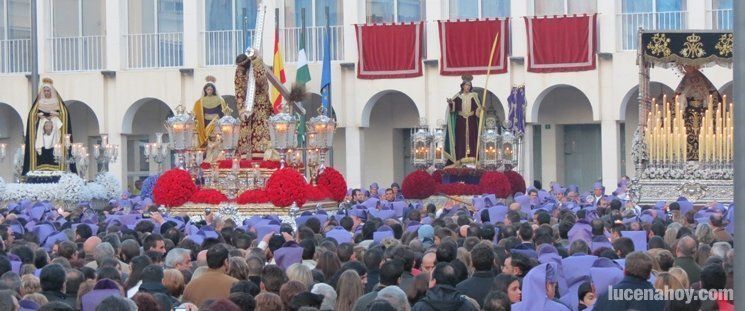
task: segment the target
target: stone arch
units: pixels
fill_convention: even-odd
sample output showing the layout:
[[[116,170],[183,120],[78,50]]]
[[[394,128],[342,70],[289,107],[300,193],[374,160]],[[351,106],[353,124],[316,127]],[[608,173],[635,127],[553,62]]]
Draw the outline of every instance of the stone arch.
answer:
[[[409,161],[410,140],[412,128],[418,127],[420,123],[420,114],[413,100],[404,93],[397,91],[383,91],[372,97],[365,107],[365,111],[363,115],[360,143],[362,147],[361,158],[364,170],[362,184],[369,184],[375,181],[384,184],[401,181],[407,173],[413,170]]]
[[[638,112],[638,91],[639,87],[637,84],[627,92],[623,98],[620,106],[619,119],[623,121],[629,117],[628,113],[634,111]],[[673,89],[667,85],[661,82],[652,81],[650,84],[650,95],[658,101],[656,102],[661,102],[665,94],[670,98],[675,94]]]
[[[582,123],[592,123],[594,120],[594,114],[593,107],[588,97],[578,88],[574,86],[566,84],[559,84],[550,87],[542,91],[536,99],[531,111],[531,120],[535,123],[573,124]],[[576,113],[570,117],[566,115]]]
[[[395,90],[386,90],[377,93],[371,97],[365,105],[362,112],[360,127],[370,127],[371,113],[372,115],[373,110],[378,104],[389,103],[403,103],[403,105],[397,105],[391,108],[400,109],[404,112],[406,108],[413,108],[417,116],[416,125],[418,125],[420,112],[414,101],[407,95],[402,92]],[[391,111],[391,116],[401,117],[395,113],[399,110]]]
[[[506,118],[508,111],[507,106],[503,104],[499,98],[492,92],[487,90],[487,95],[485,103],[481,103],[487,108],[485,113],[487,117],[491,116],[495,116],[497,120],[502,126],[506,126]],[[473,89],[478,95],[479,101],[483,101],[483,93],[484,89],[479,87],[474,87]]]
[[[101,124],[99,119],[94,110],[89,105],[82,101],[76,100],[67,100],[65,103],[68,109],[72,126],[72,136],[74,142],[82,144],[89,150],[93,150],[93,146],[99,142]],[[86,176],[90,177],[95,176],[96,170],[95,165],[90,165]],[[90,163],[96,163],[92,156],[89,160]]]
[[[5,145],[6,154],[4,159],[0,163],[0,176],[7,182],[13,182],[14,178],[14,164],[13,162],[15,154],[20,147],[24,144],[24,135],[25,131],[23,119],[25,118],[12,106],[6,103],[0,102],[0,143]]]
[[[719,94],[723,96],[726,95],[728,99],[727,101],[730,102],[733,100],[733,81],[730,81],[726,83],[719,89]]]
[[[169,116],[173,114],[173,112],[169,106],[162,100],[155,98],[143,98],[134,102],[127,110],[123,118],[122,127],[122,133],[127,134],[133,133],[133,126],[137,120],[136,118],[138,114],[145,115],[152,117],[158,117],[163,119],[163,122]],[[159,112],[158,114],[154,115],[147,113],[150,112]]]

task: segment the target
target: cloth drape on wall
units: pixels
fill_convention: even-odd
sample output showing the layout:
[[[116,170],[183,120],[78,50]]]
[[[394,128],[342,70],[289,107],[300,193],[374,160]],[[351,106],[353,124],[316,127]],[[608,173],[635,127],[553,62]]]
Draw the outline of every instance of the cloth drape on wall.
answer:
[[[563,72],[592,70],[596,68],[597,29],[596,24],[596,13],[591,16],[533,17],[525,17],[527,39],[528,45],[528,62],[527,71],[532,72],[542,73],[549,72]]]
[[[358,60],[358,79],[374,79],[397,78],[417,77],[422,75],[422,45],[424,34],[422,22],[404,24],[389,24],[355,25],[356,29],[359,59]]]
[[[486,74],[492,44],[497,33],[499,33],[497,47],[492,64],[491,74],[507,73],[507,57],[509,50],[509,19],[502,20],[439,21],[440,47],[441,51],[440,72],[443,75]]]

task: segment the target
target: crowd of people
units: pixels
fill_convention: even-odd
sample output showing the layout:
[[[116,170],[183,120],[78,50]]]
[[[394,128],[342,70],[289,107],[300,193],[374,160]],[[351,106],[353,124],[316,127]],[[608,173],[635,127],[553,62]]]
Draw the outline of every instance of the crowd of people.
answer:
[[[547,192],[537,185],[504,201],[487,195],[475,197],[472,205],[452,202],[441,208],[405,201],[395,184],[383,191],[373,184],[369,189],[352,189],[338,211],[305,211],[290,224],[275,215],[255,216],[239,222],[208,211],[199,219],[171,214],[138,197],[118,199],[100,212],[83,206],[70,213],[44,202],[23,201],[7,205],[0,224],[0,310],[162,310],[338,310],[342,311],[437,310],[733,310],[734,296],[720,295],[701,301],[638,299],[615,299],[609,289],[731,290],[733,273],[732,214],[735,207],[718,203],[696,206],[684,198],[642,207],[626,200],[625,185],[619,182],[619,189],[609,196],[599,184],[592,193],[580,194],[576,186],[551,185]]]

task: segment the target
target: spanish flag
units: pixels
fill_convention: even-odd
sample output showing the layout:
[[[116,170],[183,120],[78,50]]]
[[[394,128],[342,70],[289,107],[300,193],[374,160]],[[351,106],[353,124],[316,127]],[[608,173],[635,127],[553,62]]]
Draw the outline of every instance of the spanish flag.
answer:
[[[274,55],[273,56],[273,72],[274,76],[278,78],[280,83],[284,84],[286,81],[283,58],[280,47],[279,30],[278,24],[275,28]],[[279,91],[275,87],[271,87],[271,100],[273,108],[275,114],[281,111],[282,102],[283,98]]]

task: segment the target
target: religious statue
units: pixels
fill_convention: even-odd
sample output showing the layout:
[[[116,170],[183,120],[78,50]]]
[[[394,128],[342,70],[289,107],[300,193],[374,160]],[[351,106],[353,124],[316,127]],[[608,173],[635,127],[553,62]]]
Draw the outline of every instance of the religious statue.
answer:
[[[67,143],[72,144],[72,134],[70,119],[66,105],[54,87],[52,79],[46,77],[42,82],[35,100],[28,115],[25,146],[25,156],[22,174],[26,176],[28,172],[41,171],[65,171],[65,160],[69,154],[65,140],[69,137]],[[59,153],[61,159],[59,163],[55,158],[55,152]],[[70,168],[71,172],[75,172],[74,163]]]
[[[687,147],[686,151],[688,160],[697,161],[698,159],[699,137],[700,129],[706,109],[706,103],[711,95],[716,103],[721,101],[720,94],[714,85],[694,66],[684,66],[683,70],[685,74],[675,92],[684,107],[683,117],[687,133]]]
[[[252,52],[250,57],[245,54],[239,54],[236,60],[237,65],[234,82],[235,84],[236,104],[239,111],[241,120],[237,150],[237,154],[245,157],[249,159],[263,159],[266,149],[270,149],[271,145],[268,123],[268,119],[273,113],[273,107],[270,101],[269,94],[269,85],[266,75],[266,68],[261,57]],[[252,108],[250,115],[246,108],[249,103],[246,102],[247,91],[251,90],[248,74],[253,74],[255,79],[254,102],[250,103]],[[248,69],[252,69],[251,73]]]
[[[480,121],[483,116],[483,108],[478,98],[478,94],[472,90],[472,82],[473,77],[469,75],[462,76],[463,81],[460,85],[460,91],[451,98],[447,99],[448,105],[448,113],[447,126],[448,128],[446,144],[446,155],[451,163],[458,164],[475,163],[478,152],[478,145],[480,133]]]
[[[215,85],[216,79],[212,75],[205,77],[206,83],[203,87],[201,98],[195,102],[193,109],[193,115],[195,115],[197,136],[200,147],[207,147],[208,138],[212,136],[215,129],[220,118],[225,115],[229,115],[232,111],[227,105],[222,97],[218,93]]]

